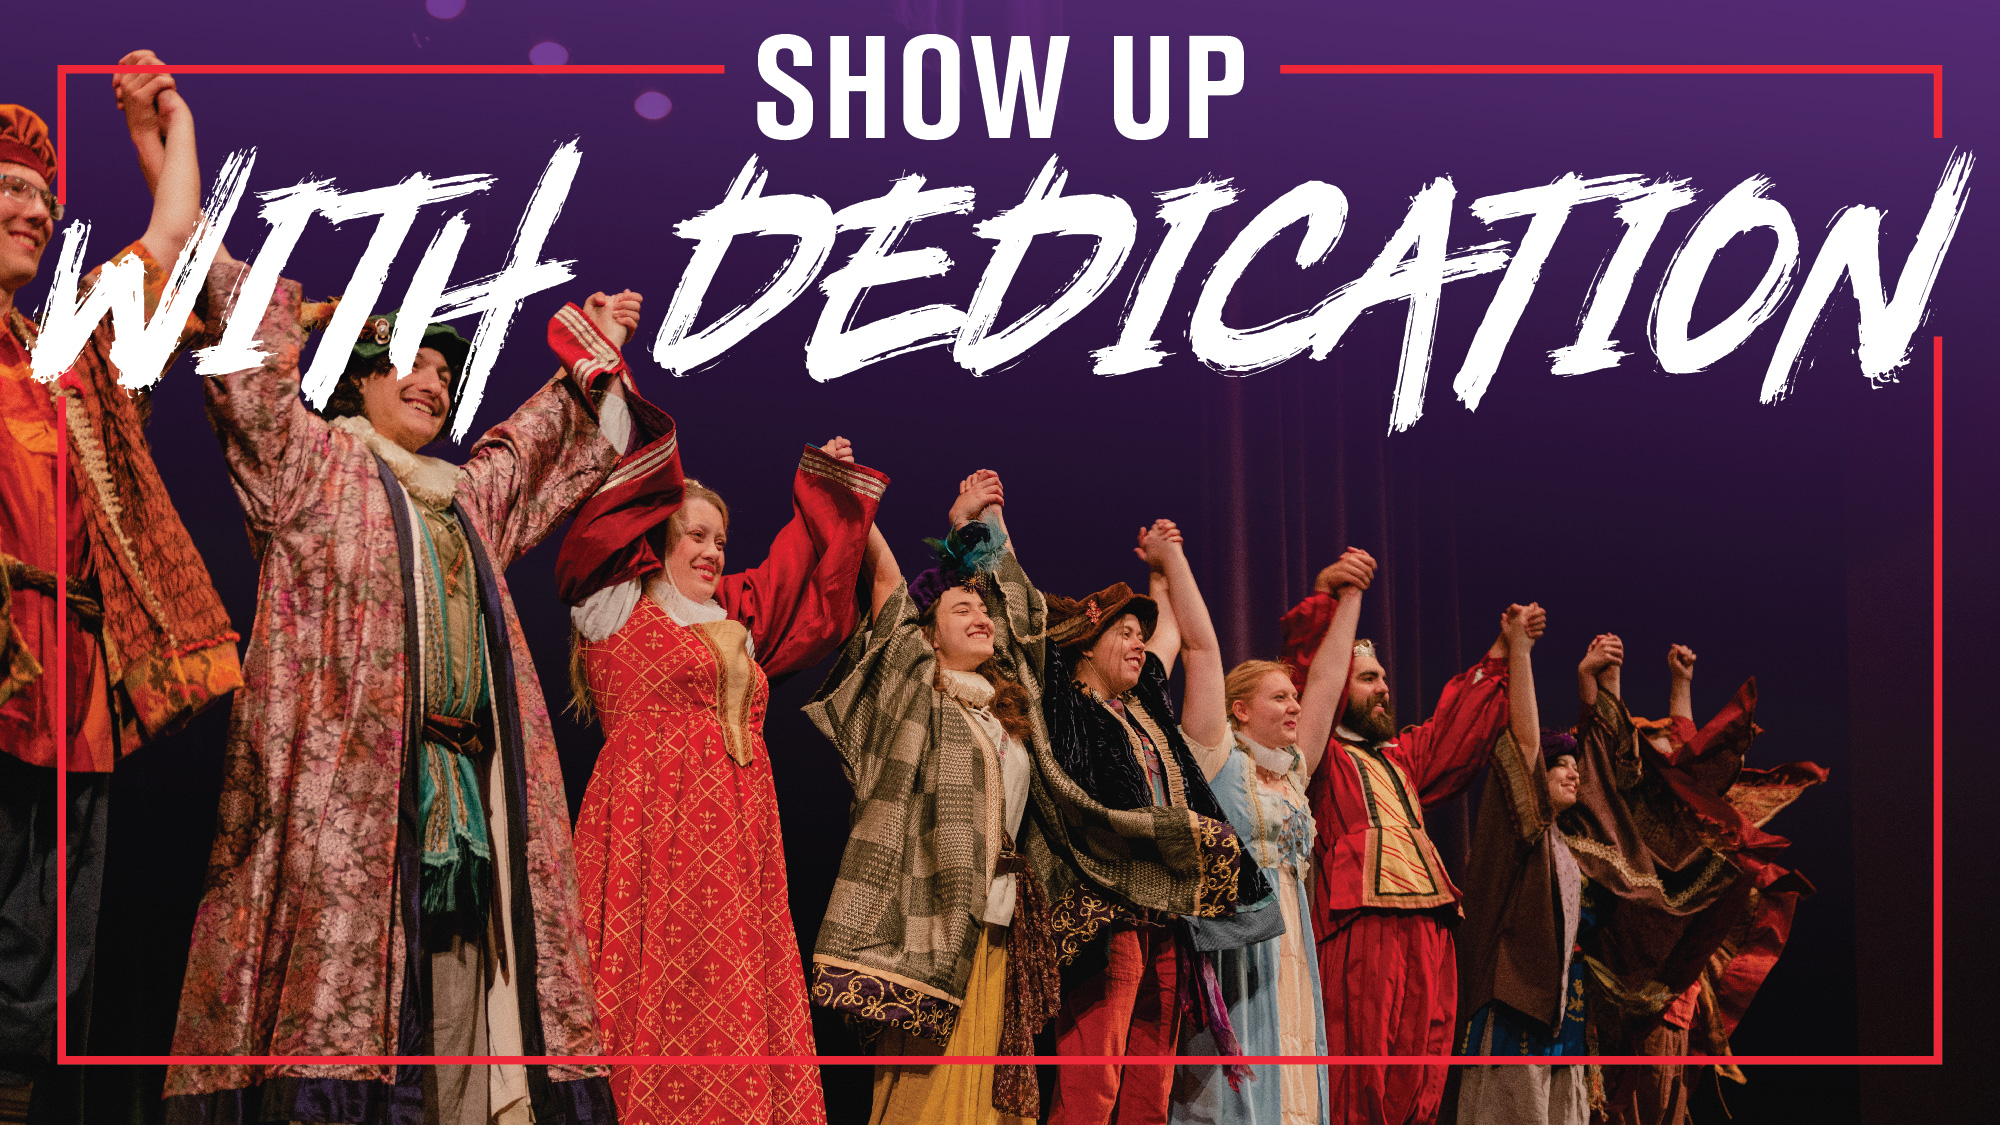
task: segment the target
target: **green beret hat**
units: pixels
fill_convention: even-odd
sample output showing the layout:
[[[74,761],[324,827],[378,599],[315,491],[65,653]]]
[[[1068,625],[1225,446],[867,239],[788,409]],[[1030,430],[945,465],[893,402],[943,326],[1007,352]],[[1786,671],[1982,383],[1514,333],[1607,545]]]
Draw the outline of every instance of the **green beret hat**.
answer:
[[[455,379],[463,375],[471,344],[447,323],[431,323],[425,330],[419,346],[435,349],[443,355]],[[388,353],[393,335],[397,311],[374,314],[365,321],[360,335],[352,350],[353,357],[369,361]]]

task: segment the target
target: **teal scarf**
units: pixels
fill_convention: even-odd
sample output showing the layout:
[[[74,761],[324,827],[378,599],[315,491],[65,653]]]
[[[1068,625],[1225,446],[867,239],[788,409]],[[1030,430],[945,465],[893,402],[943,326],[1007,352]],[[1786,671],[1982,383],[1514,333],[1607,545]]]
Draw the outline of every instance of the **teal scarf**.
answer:
[[[459,915],[476,924],[486,912],[492,869],[492,849],[475,760],[482,747],[475,715],[489,703],[490,693],[486,677],[487,645],[477,599],[472,599],[471,633],[479,639],[463,675],[453,675],[457,658],[448,625],[444,577],[428,522],[419,517],[432,593],[425,607],[426,662],[433,661],[443,687],[442,698],[428,699],[422,737],[418,800],[419,819],[423,827],[421,905],[425,917]]]

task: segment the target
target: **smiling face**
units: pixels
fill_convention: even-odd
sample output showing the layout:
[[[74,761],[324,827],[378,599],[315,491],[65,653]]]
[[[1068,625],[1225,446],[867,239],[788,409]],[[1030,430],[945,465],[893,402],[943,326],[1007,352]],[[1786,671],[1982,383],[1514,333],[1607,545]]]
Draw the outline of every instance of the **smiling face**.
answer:
[[[1136,615],[1126,613],[1110,625],[1084,653],[1078,664],[1077,675],[1085,684],[1108,698],[1128,692],[1138,683],[1144,662],[1146,637],[1144,626]]]
[[[1580,782],[1580,770],[1573,755],[1561,754],[1549,765],[1547,771],[1547,789],[1554,811],[1559,814],[1574,806],[1577,802]]]
[[[694,602],[705,603],[713,599],[723,568],[727,534],[726,518],[715,505],[697,496],[690,496],[675,514],[670,527],[671,541],[666,562],[667,575],[681,594]]]
[[[1350,730],[1374,742],[1386,742],[1395,738],[1397,729],[1384,668],[1370,652],[1356,652],[1350,668],[1348,706],[1342,723]]]
[[[52,236],[55,221],[38,192],[26,201],[18,200],[8,193],[0,192],[0,291],[12,292],[32,282],[38,271],[41,256]],[[0,161],[0,176],[16,176],[41,190],[47,190],[47,181],[35,170],[24,165]]]
[[[360,386],[363,414],[378,433],[411,452],[416,452],[435,439],[442,428],[450,408],[450,370],[442,353],[433,348],[419,348],[409,376],[399,379],[395,370],[361,379]]]
[[[994,626],[979,595],[963,586],[945,590],[933,605],[934,617],[927,630],[942,666],[955,671],[972,672],[994,656]]]
[[[1245,736],[1262,746],[1275,749],[1291,746],[1297,741],[1298,718],[1302,709],[1297,693],[1289,676],[1280,671],[1270,671],[1263,674],[1246,695],[1232,700],[1230,707],[1233,723]]]

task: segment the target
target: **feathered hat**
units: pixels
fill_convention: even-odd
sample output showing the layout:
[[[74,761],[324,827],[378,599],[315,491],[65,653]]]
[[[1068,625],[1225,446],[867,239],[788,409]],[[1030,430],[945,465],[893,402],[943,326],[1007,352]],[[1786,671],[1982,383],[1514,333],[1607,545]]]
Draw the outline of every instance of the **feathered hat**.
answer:
[[[952,530],[945,540],[927,538],[923,541],[937,553],[938,565],[924,571],[908,582],[908,592],[919,613],[929,608],[948,589],[962,586],[982,592],[988,576],[996,569],[1008,538],[997,516],[990,513],[979,520],[971,521]]]

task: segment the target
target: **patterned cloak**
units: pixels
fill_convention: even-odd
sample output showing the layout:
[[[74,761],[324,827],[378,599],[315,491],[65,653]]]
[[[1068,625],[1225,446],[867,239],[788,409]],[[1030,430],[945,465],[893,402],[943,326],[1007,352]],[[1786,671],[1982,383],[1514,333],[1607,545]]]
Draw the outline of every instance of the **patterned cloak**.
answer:
[[[258,330],[263,366],[206,380],[208,403],[261,566],[259,606],[231,724],[225,780],[207,886],[196,920],[173,1053],[202,1055],[388,1055],[414,1053],[419,1040],[418,843],[413,750],[421,723],[411,660],[415,591],[410,500],[362,439],[309,413],[299,397],[300,289],[282,282]],[[492,662],[494,715],[487,733],[502,765],[490,801],[509,846],[494,858],[504,928],[502,968],[517,981],[518,1034],[504,1005],[489,1006],[494,1054],[598,1054],[594,1003],[560,768],[534,665],[508,593],[503,570],[576,509],[616,461],[584,393],[563,373],[475,443],[452,496],[476,566]],[[228,1124],[261,1120],[376,1121],[413,1115],[413,1067],[290,1064],[171,1067],[166,1083],[170,1121]],[[536,1119],[596,1124],[612,1115],[602,1067],[528,1066]],[[210,294],[228,294],[239,266],[217,266]]]

